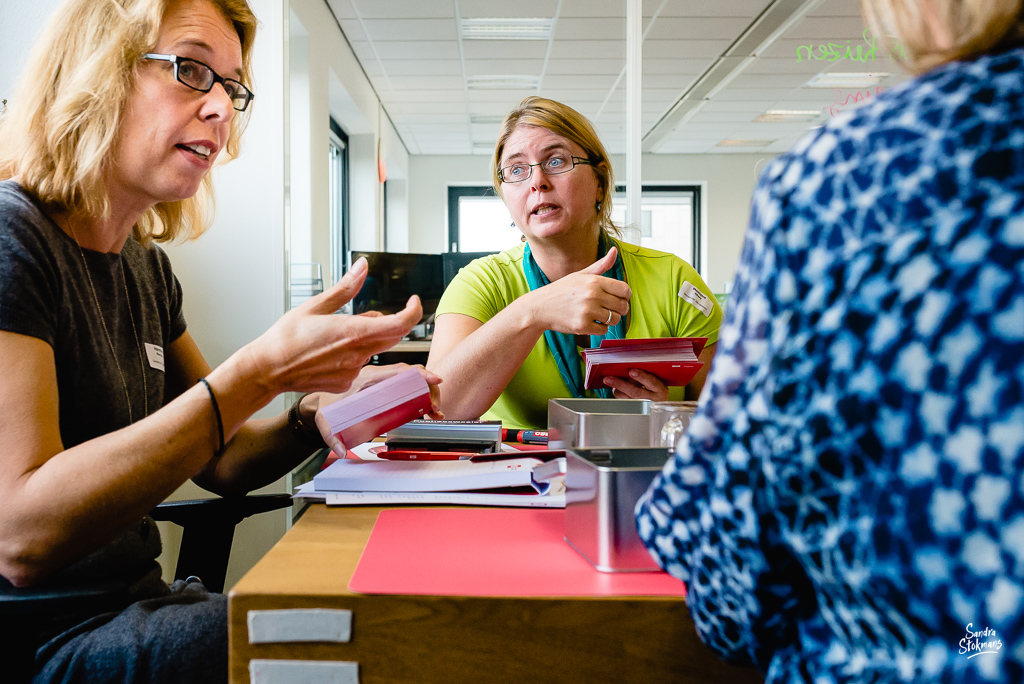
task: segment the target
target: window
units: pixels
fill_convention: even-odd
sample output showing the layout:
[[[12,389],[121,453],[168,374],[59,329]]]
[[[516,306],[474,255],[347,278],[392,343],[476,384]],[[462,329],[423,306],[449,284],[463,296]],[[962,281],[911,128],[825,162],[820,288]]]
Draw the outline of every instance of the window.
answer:
[[[642,189],[641,202],[640,241],[641,246],[675,254],[700,272],[700,186],[651,186],[645,185]],[[611,219],[618,225],[625,223],[625,186],[617,186]]]
[[[518,228],[512,227],[512,219],[504,204],[491,187],[448,187],[449,234],[449,252],[498,252],[511,248],[520,242],[522,235]]]
[[[700,271],[700,186],[658,186],[650,185],[642,188],[641,208],[640,245],[675,254]],[[450,186],[448,200],[449,222],[449,252],[488,252],[501,251],[516,245],[520,240],[522,233],[510,225],[512,220],[503,202],[490,187],[462,187]],[[618,186],[611,219],[621,226],[625,218],[625,187]]]
[[[346,257],[349,243],[349,229],[348,158],[348,137],[332,117],[329,121],[330,128],[329,149],[330,254],[331,282],[337,282],[342,276],[347,267]]]

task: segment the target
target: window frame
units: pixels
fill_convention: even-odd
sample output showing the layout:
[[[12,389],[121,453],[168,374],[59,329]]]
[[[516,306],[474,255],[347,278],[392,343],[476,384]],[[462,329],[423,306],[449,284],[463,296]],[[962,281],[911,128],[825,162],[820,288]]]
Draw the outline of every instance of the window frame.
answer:
[[[692,197],[691,210],[691,223],[693,250],[693,259],[691,265],[698,273],[702,273],[702,187],[697,184],[687,184],[675,183],[657,184],[651,183],[642,185],[641,197],[680,195],[689,193]],[[459,200],[463,197],[499,197],[492,186],[482,186],[448,185],[448,235],[446,251],[453,252],[460,252]],[[616,194],[626,192],[625,185],[616,185]]]
[[[339,155],[338,161],[330,157],[329,184],[330,222],[330,259],[331,275],[334,282],[340,280],[348,268],[348,254],[350,242],[350,230],[349,226],[350,206],[349,180],[350,176],[349,153],[349,137],[333,117],[329,117],[329,155],[337,148]],[[337,187],[340,179],[335,178],[336,169],[341,169],[340,187]]]

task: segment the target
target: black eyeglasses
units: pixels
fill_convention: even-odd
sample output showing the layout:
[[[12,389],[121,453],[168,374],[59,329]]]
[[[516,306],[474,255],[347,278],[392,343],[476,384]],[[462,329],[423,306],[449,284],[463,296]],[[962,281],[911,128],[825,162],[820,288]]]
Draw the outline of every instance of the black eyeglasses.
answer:
[[[534,164],[518,163],[498,169],[498,177],[502,182],[515,183],[527,180],[532,176],[532,167],[541,166],[546,175],[556,175],[566,173],[572,170],[576,165],[592,163],[587,159],[574,157],[553,156],[543,162]]]
[[[254,93],[237,80],[222,77],[206,64],[193,59],[167,54],[148,53],[141,56],[145,59],[172,62],[174,69],[174,75],[176,80],[190,88],[202,92],[209,92],[216,83],[220,83],[229,97],[235,110],[244,111],[254,97]]]

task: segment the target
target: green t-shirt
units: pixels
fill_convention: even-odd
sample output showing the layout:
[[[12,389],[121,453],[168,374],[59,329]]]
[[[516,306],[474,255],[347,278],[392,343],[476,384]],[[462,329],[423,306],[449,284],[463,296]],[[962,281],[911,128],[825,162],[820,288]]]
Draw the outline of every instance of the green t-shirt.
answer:
[[[675,255],[616,241],[622,259],[626,280],[632,291],[628,338],[679,337],[708,337],[708,345],[716,343],[723,312],[711,291],[692,267]],[[524,244],[504,252],[475,260],[459,271],[442,296],[436,314],[461,313],[485,323],[517,298],[530,291],[523,269]],[[505,427],[543,429],[547,426],[548,399],[573,396],[562,379],[545,337],[541,336],[511,381],[482,419],[501,420]],[[672,387],[669,399],[683,399],[684,388]]]

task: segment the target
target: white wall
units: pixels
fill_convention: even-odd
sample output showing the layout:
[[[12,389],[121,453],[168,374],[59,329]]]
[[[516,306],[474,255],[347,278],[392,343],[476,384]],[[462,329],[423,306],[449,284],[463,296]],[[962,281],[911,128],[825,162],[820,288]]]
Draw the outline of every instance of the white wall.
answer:
[[[642,159],[642,176],[645,183],[705,184],[705,254],[703,275],[713,291],[722,292],[726,282],[732,279],[749,216],[749,207],[755,180],[755,167],[758,172],[763,168],[766,155],[655,155],[647,154]],[[483,155],[462,156],[414,156],[410,158],[409,219],[409,251],[426,253],[447,252],[447,187],[462,185],[490,185],[490,157]],[[624,180],[624,157],[613,156],[612,161],[618,184]]]
[[[58,0],[1,0],[0,5],[0,100],[12,101],[16,81],[23,70],[29,53],[37,41],[49,16],[58,5]]]

